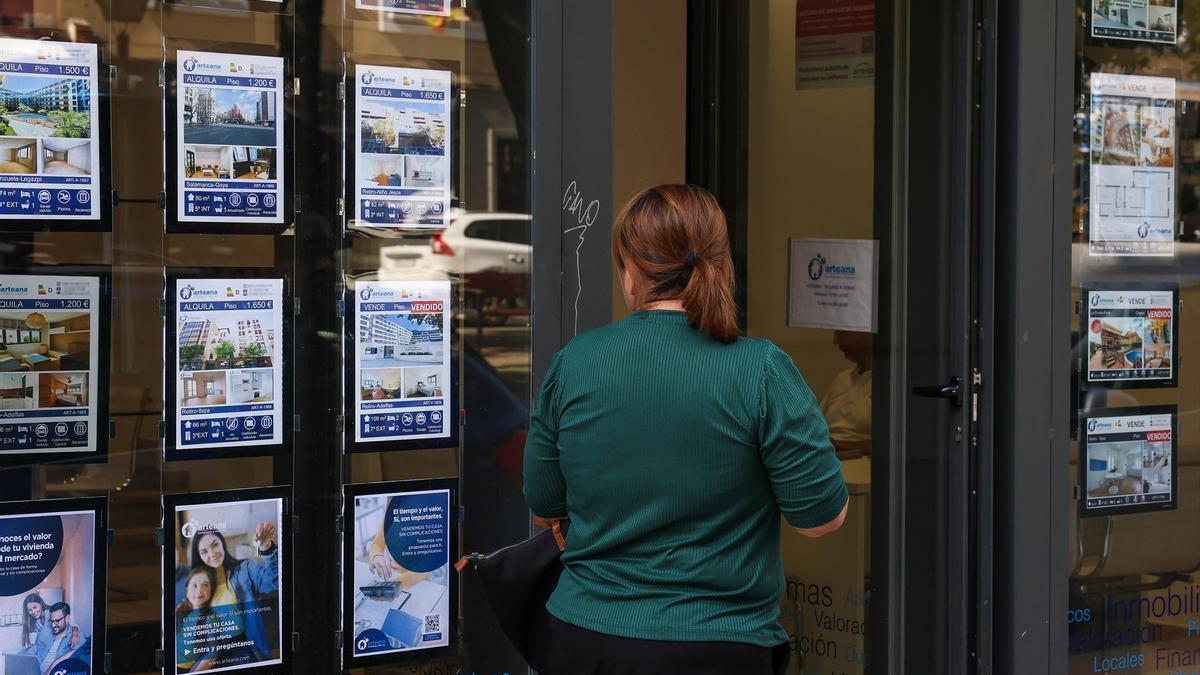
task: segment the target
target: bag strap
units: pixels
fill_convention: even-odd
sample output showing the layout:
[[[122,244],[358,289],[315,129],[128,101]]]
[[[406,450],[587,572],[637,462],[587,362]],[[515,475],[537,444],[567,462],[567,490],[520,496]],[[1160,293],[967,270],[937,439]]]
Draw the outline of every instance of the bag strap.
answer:
[[[551,529],[557,545],[560,551],[561,552],[565,551],[566,543],[566,536],[563,532],[561,526],[565,519],[555,519],[551,521]]]

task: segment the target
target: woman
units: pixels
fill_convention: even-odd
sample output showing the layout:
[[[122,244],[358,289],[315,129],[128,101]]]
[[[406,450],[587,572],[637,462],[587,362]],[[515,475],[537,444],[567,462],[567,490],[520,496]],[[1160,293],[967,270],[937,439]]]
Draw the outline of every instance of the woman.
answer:
[[[780,550],[780,514],[805,536],[820,536],[839,528],[845,516],[849,498],[820,408],[789,356],[768,341],[739,338],[732,292],[732,266],[725,220],[716,200],[701,188],[666,184],[643,191],[626,205],[613,224],[613,252],[632,317],[577,337],[552,360],[537,401],[524,456],[525,495],[532,512],[541,519],[570,518],[571,524],[563,558],[564,572],[546,607],[550,613],[534,647],[544,675],[602,673],[768,674],[786,669],[788,636],[777,620],[785,585]]]
[[[34,645],[38,634],[46,625],[46,604],[43,598],[36,592],[26,596],[23,601],[21,646],[23,650]]]
[[[211,607],[221,621],[232,626],[230,642],[249,643],[249,645],[221,651],[222,662],[240,663],[251,656],[256,662],[277,658],[280,645],[267,630],[262,612],[254,611],[260,597],[277,592],[279,577],[279,551],[275,543],[276,527],[272,522],[262,522],[256,526],[254,540],[257,544],[259,559],[238,559],[229,551],[223,534],[217,531],[202,532],[193,537],[190,552],[191,569],[205,566],[212,571],[214,583],[212,592]],[[181,582],[177,587],[177,598],[187,592]]]
[[[213,569],[202,565],[190,570],[184,579],[185,598],[175,609],[176,647],[176,657],[177,669],[181,672],[198,672],[210,669],[214,666],[212,653],[198,654],[195,650],[196,644],[202,639],[200,627],[219,623],[212,610],[211,603],[216,582]]]

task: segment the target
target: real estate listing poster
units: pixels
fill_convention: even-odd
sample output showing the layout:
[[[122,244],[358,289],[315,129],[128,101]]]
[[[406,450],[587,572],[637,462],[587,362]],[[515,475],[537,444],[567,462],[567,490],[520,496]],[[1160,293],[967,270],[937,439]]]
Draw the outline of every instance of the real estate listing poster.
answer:
[[[285,487],[210,493],[164,496],[165,531],[168,537],[164,563],[164,633],[169,659],[166,673],[184,673],[234,671],[245,672],[265,671],[276,672],[286,658],[282,637],[287,629],[286,599],[282,592],[288,582],[285,522],[289,512]]]
[[[1173,287],[1145,288],[1123,287],[1107,289],[1087,289],[1083,291],[1085,333],[1087,337],[1087,384],[1092,385],[1150,386],[1171,387],[1176,383],[1175,365],[1177,361],[1177,289]]]
[[[0,219],[11,220],[19,219],[100,220],[100,172],[99,121],[97,99],[98,50],[96,44],[0,38]]]
[[[105,499],[101,498],[0,503],[0,615],[5,621],[0,636],[1,672],[10,675],[89,675],[103,672],[103,657],[105,652],[103,607],[105,551],[97,541],[104,522]]]
[[[283,444],[284,323],[284,282],[282,278],[246,278],[174,278],[171,289],[175,311],[170,319],[174,328],[173,358],[167,360],[175,365],[173,443],[168,443],[167,460],[194,457],[194,452],[223,448],[244,449]]]
[[[445,228],[447,222],[451,188],[452,124],[451,71],[357,64],[355,70],[357,94],[355,98],[358,127],[354,193],[356,226],[363,227]]]
[[[450,480],[347,486],[345,499],[344,580],[346,663],[362,666],[407,653],[419,652],[428,657],[428,650],[448,647],[455,630],[452,608],[457,607],[453,587],[457,580],[450,564],[457,559],[455,526],[456,481]]]
[[[1089,250],[1091,255],[1114,256],[1170,256],[1174,253],[1176,182],[1176,80],[1168,78],[1093,73],[1091,77],[1091,118],[1089,228]]]
[[[179,222],[283,223],[284,189],[284,109],[283,100],[284,60],[279,57],[226,53],[212,53],[180,50],[177,54],[176,148],[177,166],[177,217]]]
[[[452,395],[449,340],[450,326],[451,285],[449,281],[359,281],[354,285],[355,309],[353,395],[354,442],[367,444],[401,440],[406,441],[451,437],[451,407]]]
[[[1177,409],[1174,405],[1088,411],[1083,416],[1083,443],[1079,444],[1083,453],[1080,463],[1080,515],[1085,516],[1110,515],[1151,510],[1175,509],[1177,503],[1176,430]]]
[[[1179,0],[1091,0],[1091,33],[1093,37],[1100,38],[1157,43],[1175,44],[1177,36]]]
[[[356,7],[360,9],[371,9],[391,12],[422,15],[449,16],[451,12],[451,0],[357,0]]]
[[[101,342],[105,284],[100,276],[66,276],[51,274],[0,275],[0,458],[18,460],[12,456],[61,457],[83,456],[100,453],[107,433],[107,420],[101,418],[101,360],[106,357]]]

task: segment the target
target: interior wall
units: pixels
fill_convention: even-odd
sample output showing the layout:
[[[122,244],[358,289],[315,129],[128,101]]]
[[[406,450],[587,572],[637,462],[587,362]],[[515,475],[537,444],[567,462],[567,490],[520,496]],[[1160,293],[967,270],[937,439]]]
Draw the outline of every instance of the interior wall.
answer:
[[[614,157],[613,196],[614,214],[635,194],[643,188],[664,183],[683,183],[686,176],[686,106],[687,0],[615,0],[614,5],[614,77],[613,97]],[[613,273],[613,306],[614,320],[629,314],[620,287],[619,275]]]
[[[832,343],[832,330],[787,328],[788,272],[788,238],[793,237],[816,238],[873,238],[873,128],[874,86],[861,86],[797,91],[794,84],[796,0],[770,0],[751,3],[749,131],[748,230],[747,314],[749,335],[770,339],[791,355],[818,397],[837,373],[851,366]]]

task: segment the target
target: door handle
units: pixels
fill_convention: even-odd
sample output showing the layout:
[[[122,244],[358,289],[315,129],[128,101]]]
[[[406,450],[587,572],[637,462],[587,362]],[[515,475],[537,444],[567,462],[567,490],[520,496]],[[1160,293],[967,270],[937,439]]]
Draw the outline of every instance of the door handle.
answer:
[[[956,376],[952,376],[948,384],[944,385],[922,386],[917,386],[912,389],[913,394],[921,397],[950,399],[951,404],[955,407],[961,407],[962,403],[962,381],[960,377]]]

